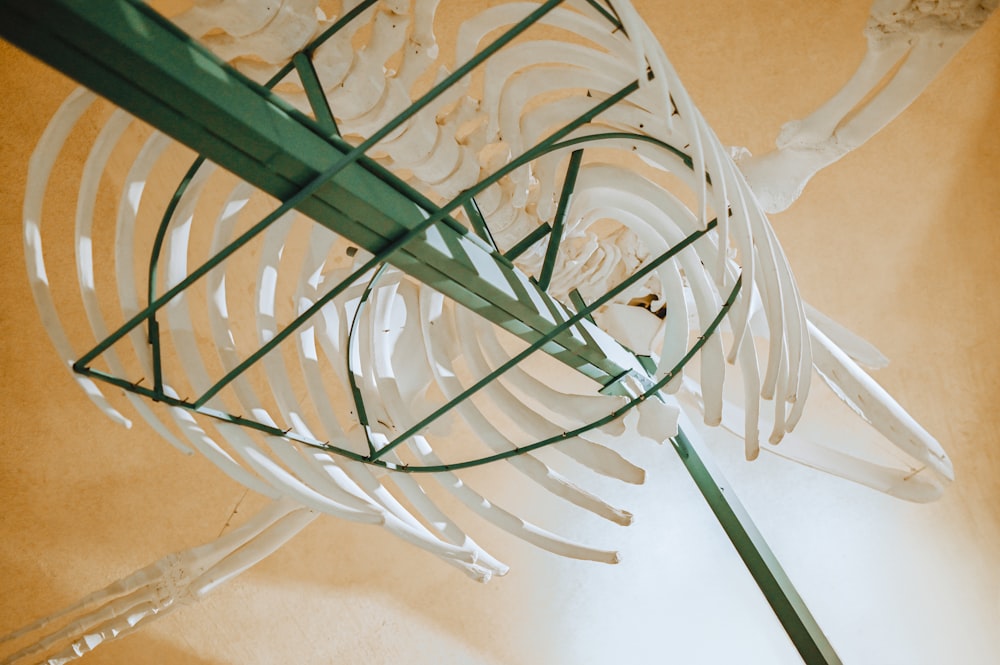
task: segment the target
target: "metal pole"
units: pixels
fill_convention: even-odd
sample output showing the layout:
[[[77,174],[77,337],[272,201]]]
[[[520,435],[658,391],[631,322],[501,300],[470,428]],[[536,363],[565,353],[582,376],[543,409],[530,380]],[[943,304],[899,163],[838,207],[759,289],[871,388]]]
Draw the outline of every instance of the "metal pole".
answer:
[[[689,436],[682,428],[670,441],[703,496],[736,549],[801,656],[807,665],[839,665],[841,661],[821,629],[723,474],[713,463],[709,452],[692,427],[688,426]]]

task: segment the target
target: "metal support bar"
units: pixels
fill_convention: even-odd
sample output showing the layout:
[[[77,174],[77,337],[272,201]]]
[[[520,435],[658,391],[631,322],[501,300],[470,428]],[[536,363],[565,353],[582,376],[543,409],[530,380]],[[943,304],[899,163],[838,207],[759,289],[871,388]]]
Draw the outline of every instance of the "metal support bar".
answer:
[[[693,433],[689,437],[682,428],[671,441],[682,462],[736,549],[801,656],[807,665],[840,665],[841,661],[780,564],[720,470],[712,463],[710,455],[697,435]]]
[[[292,60],[305,90],[309,103],[313,110],[316,121],[326,134],[340,136],[339,130],[329,105],[326,95],[310,57],[304,53],[300,52],[294,56]]]
[[[493,251],[497,251],[497,246],[476,200],[473,196],[465,203],[464,208],[471,224],[473,229],[479,237],[489,244]]]
[[[372,439],[370,423],[362,394],[358,384],[358,379],[362,371],[360,367],[355,367],[353,362],[357,341],[357,328],[364,310],[373,290],[381,276],[385,271],[386,265],[382,264],[373,274],[360,299],[351,321],[348,333],[346,353],[347,376],[359,423],[364,431],[369,453],[368,458],[374,459],[377,452]],[[355,282],[351,277],[342,284]]]
[[[156,295],[157,271],[168,228],[183,195],[187,190],[198,171],[205,162],[204,157],[198,156],[183,177],[165,210],[161,219],[150,255],[149,265],[147,273],[147,302],[154,302]],[[162,358],[159,331],[159,326],[154,314],[147,319],[148,341],[151,349],[154,386],[154,390],[163,393]]]
[[[533,245],[550,233],[552,227],[547,223],[543,223],[530,233],[526,237],[519,241],[504,254],[504,258],[513,261],[526,251]]]
[[[565,221],[579,171],[583,153],[583,149],[577,149],[571,155],[564,181],[545,255],[538,281],[539,287],[544,291],[548,290],[551,280],[558,251],[562,238]]]
[[[587,304],[578,289],[574,288],[568,294],[571,302],[578,312],[587,308]],[[592,323],[594,323],[593,315],[588,314],[586,319]]]

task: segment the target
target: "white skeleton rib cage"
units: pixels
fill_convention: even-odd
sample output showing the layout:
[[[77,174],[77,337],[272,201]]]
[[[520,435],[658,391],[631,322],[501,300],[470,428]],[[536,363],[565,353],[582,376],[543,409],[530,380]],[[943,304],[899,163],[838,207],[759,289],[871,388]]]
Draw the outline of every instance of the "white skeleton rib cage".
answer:
[[[570,148],[540,156],[482,191],[476,201],[497,248],[508,250],[557,217],[566,162],[580,159],[559,253],[548,269],[544,241],[528,246],[514,260],[521,272],[537,277],[549,269],[548,293],[561,302],[592,302],[659,254],[696,232],[700,239],[594,313],[594,323],[625,346],[656,363],[656,378],[666,377],[720,312],[727,312],[716,334],[706,336],[696,358],[664,386],[668,401],[646,400],[616,419],[553,446],[581,468],[580,478],[565,475],[530,451],[499,462],[563,500],[617,524],[630,524],[631,514],[585,489],[588,472],[639,485],[645,472],[616,451],[615,442],[627,437],[663,443],[688,419],[741,434],[748,461],[764,450],[909,501],[933,501],[954,476],[943,448],[863,370],[887,362],[876,349],[804,303],[764,212],[788,208],[814,173],[861,145],[907,106],[987,18],[998,2],[876,2],[867,29],[869,53],[845,88],[808,118],[785,125],[773,153],[733,161],[698,112],[652,34],[626,1],[609,2],[623,29],[613,31],[589,2],[579,0],[555,8],[519,41],[375,145],[370,156],[438,203],[448,202],[632,79],[641,81],[636,93],[569,136],[632,132],[687,149],[691,163],[651,142],[610,137],[578,159]],[[576,429],[622,407],[627,397],[599,394],[544,357],[521,363],[418,433],[410,427],[521,351],[519,340],[405,274],[392,268],[358,280],[296,331],[287,348],[267,356],[207,404],[350,450],[378,449],[407,431],[408,442],[385,456],[389,466],[432,465],[465,458],[470,435],[493,456]],[[506,532],[562,556],[615,564],[619,553],[569,539],[503,508],[504,497],[482,494],[457,471],[416,474],[394,473],[296,442],[113,391],[83,375],[73,377],[106,415],[128,426],[126,403],[177,449],[202,453],[236,481],[274,500],[251,520],[211,543],[169,556],[3,639],[41,636],[3,662],[66,662],[203,596],[270,554],[321,514],[377,525],[483,582],[508,571],[500,552],[487,551],[423,490],[435,482],[462,506]],[[69,364],[144,305],[140,284],[163,205],[146,183],[178,180],[173,142],[81,88],[58,111],[32,157],[25,202],[26,255],[36,303],[59,354]],[[292,211],[262,234],[247,257],[225,262],[208,273],[203,287],[175,298],[163,310],[165,392],[203,394],[219,368],[228,372],[372,256]],[[446,52],[433,30],[438,0],[383,0],[367,8],[314,52],[313,62],[341,135],[358,144],[536,5],[516,2],[489,8],[466,21]],[[250,78],[263,83],[340,17],[324,15],[316,0],[197,2],[171,20]],[[162,245],[161,292],[181,282],[202,259],[239,236],[257,212],[274,210],[273,199],[207,163],[195,175],[177,205]],[[847,449],[838,441],[781,443],[801,417],[810,390],[831,389],[884,437],[878,449]],[[104,123],[87,158],[72,234],[46,218],[44,204],[65,142],[82,119],[97,113]],[[51,242],[74,245],[80,304],[93,330],[64,330],[45,250]],[[154,374],[141,327],[101,356],[110,370],[121,376]],[[305,89],[294,71],[273,89],[305,114],[313,111]],[[116,220],[95,217],[95,197],[110,177],[120,193]],[[113,261],[118,283],[100,285],[94,265]],[[111,168],[114,151],[132,154],[127,171]],[[365,419],[352,408],[352,390],[363,397]],[[344,0],[341,16],[360,3]]]

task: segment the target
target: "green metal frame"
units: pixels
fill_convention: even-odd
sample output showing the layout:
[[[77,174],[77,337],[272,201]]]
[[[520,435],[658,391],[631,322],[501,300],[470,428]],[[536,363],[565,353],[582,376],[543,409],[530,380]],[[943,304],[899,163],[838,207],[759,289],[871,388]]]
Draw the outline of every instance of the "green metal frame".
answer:
[[[690,437],[680,429],[671,442],[685,466],[772,608],[805,663],[810,665],[837,664],[841,661],[767,543],[720,470],[712,463],[710,453],[695,436]]]
[[[294,57],[266,86],[258,85],[226,66],[158,14],[135,0],[0,0],[0,35],[200,153],[162,216],[149,265],[148,306],[79,359],[72,369],[145,397],[396,471],[415,473],[448,471],[489,463],[570,439],[613,420],[648,398],[655,398],[714,333],[740,292],[742,280],[738,278],[715,318],[672,371],[655,381],[650,358],[636,356],[594,325],[591,313],[718,226],[715,221],[671,248],[592,303],[586,304],[577,291],[570,294],[575,312],[546,295],[560,242],[565,215],[586,145],[625,138],[651,143],[680,157],[691,167],[691,158],[669,144],[639,133],[607,132],[569,139],[568,135],[638,89],[638,80],[626,85],[556,132],[444,206],[437,205],[365,156],[367,150],[562,2],[547,0],[357,147],[343,140],[310,59],[316,48],[376,2],[365,0]],[[526,349],[384,446],[364,455],[207,406],[209,401],[228,384],[283,341],[338,294],[372,272],[359,312],[387,262],[527,341]],[[293,208],[370,252],[373,257],[196,399],[182,400],[164,394],[157,311]],[[491,456],[434,466],[400,466],[383,459],[387,453],[532,353],[542,350],[604,386],[603,391],[626,395],[625,405],[599,420],[551,438]],[[158,295],[155,276],[163,240],[178,203],[204,160],[209,159],[282,201],[281,205],[175,286]],[[835,664],[839,659],[733,493],[697,443],[680,431],[672,443],[806,663]],[[502,254],[474,197],[505,175],[546,153],[573,149],[553,225],[543,225]],[[137,326],[146,325],[153,356],[153,388],[90,367],[109,347]],[[295,110],[267,90],[294,69],[299,73],[316,120]],[[549,235],[542,271],[536,282],[513,267],[512,260]],[[611,5],[585,0],[615,30],[625,30]],[[363,399],[349,370],[357,413],[367,431]],[[450,215],[461,208],[469,219],[472,232]]]

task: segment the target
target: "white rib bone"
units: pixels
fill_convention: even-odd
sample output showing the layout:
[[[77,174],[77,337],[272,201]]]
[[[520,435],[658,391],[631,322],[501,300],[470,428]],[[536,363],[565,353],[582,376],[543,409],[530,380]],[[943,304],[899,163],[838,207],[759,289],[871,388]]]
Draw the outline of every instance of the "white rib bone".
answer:
[[[170,141],[166,136],[156,131],[142,147],[125,178],[115,226],[115,266],[119,300],[124,319],[129,319],[140,311],[134,278],[134,267],[132,257],[135,247],[135,232],[136,218],[150,173]],[[178,439],[159,418],[146,401],[133,399],[134,395],[126,395],[139,413],[154,430],[184,454],[193,454],[193,450]],[[145,330],[138,328],[128,334],[136,358],[139,362],[145,376],[151,376],[153,372]]]
[[[505,380],[524,397],[530,397],[541,406],[558,405],[559,409],[546,409],[546,418],[564,431],[575,429],[593,420],[594,414],[608,408],[607,398],[588,395],[578,395],[554,391],[545,381],[516,366],[503,375]],[[640,484],[644,481],[645,471],[630,463],[616,452],[593,440],[601,433],[586,433],[579,439],[561,442],[556,449],[601,474],[634,484]],[[510,359],[497,338],[494,329],[473,319],[468,325],[474,326],[477,342],[484,354],[486,362],[492,366],[497,366]],[[605,435],[619,436],[625,432],[621,421],[614,421],[601,429]]]
[[[589,493],[573,485],[564,477],[546,465],[534,455],[527,453],[510,459],[510,464],[553,494],[609,520],[622,524],[631,524],[631,514],[611,506]],[[483,389],[482,394],[514,420],[529,437],[529,442],[546,439],[561,434],[562,430],[527,408],[506,389],[501,382],[492,382]],[[475,432],[488,434],[482,437],[484,442],[496,441],[499,445],[491,446],[497,453],[517,445],[509,437],[501,434],[475,406],[470,404],[467,410],[461,411],[469,420]],[[464,357],[475,375],[484,376],[495,368],[486,363],[473,335],[459,335]],[[456,314],[456,326],[463,330],[475,329],[475,325],[470,319],[468,312],[459,310]],[[556,401],[552,407],[558,407],[558,393],[553,392],[548,396]],[[614,407],[616,400],[609,400]],[[605,405],[606,412],[612,410]]]
[[[97,339],[105,338],[109,332],[104,324],[95,288],[94,264],[92,234],[93,218],[99,180],[112,151],[131,122],[132,117],[120,110],[115,112],[102,129],[94,144],[85,164],[79,191],[75,221],[75,245],[77,252],[77,269],[82,301],[90,324]],[[153,421],[155,430],[183,452],[189,453],[190,449],[181,442],[153,416],[148,404],[135,394],[127,393],[126,397],[143,417]],[[102,356],[112,372],[120,376],[127,376],[127,372],[114,347],[110,347]],[[141,169],[145,161],[142,151],[132,166]],[[123,241],[121,246],[116,245],[118,253],[128,246],[126,238],[116,238]],[[150,156],[154,159],[159,150],[155,148]],[[164,144],[161,140],[158,145],[162,148]]]
[[[495,524],[545,549],[574,558],[581,558],[614,563],[618,561],[616,553],[600,551],[568,542],[512,515],[480,497],[455,478],[453,483],[446,485],[467,505]],[[482,441],[497,452],[510,450],[516,446],[493,426],[475,406],[467,400],[457,406],[456,410],[466,419]],[[450,399],[464,389],[456,379],[454,369],[433,346],[441,338],[435,336],[424,340],[429,344],[428,355],[438,361],[431,363],[435,376],[446,397]],[[444,326],[449,325],[440,295],[425,291],[420,298],[421,315],[428,327],[433,319]],[[525,456],[518,456],[508,460],[517,468],[544,486],[551,485],[545,477],[540,476],[538,466],[518,461]],[[566,492],[555,486],[549,486],[550,491]]]
[[[929,466],[949,480],[955,479],[952,464],[940,445],[873,380],[815,326],[810,323],[809,328],[810,336],[814,343],[814,355],[816,368],[843,401],[851,407],[890,441],[905,452]]]
[[[281,0],[280,3],[263,3],[265,9],[248,12],[251,19],[242,25],[235,25],[231,19],[226,21],[227,26],[211,26],[210,23],[219,21],[217,15],[210,18],[192,14],[190,19],[198,31],[218,27],[224,31],[197,34],[205,44],[225,60],[230,61],[248,56],[252,56],[273,64],[284,63],[309,42],[319,32],[319,22],[315,11],[319,0]],[[243,34],[231,32],[227,28],[231,26],[239,30],[250,30],[261,18],[265,21],[257,30]],[[175,19],[185,28],[186,17],[182,14]],[[224,13],[230,15],[239,13],[225,6]],[[269,12],[268,6],[274,4],[277,9],[273,13]],[[261,4],[249,1],[248,5]]]
[[[177,359],[189,384],[184,388],[200,396],[212,383],[203,363],[188,309],[188,294],[181,293],[164,306],[161,312],[169,324],[167,331],[176,351]],[[177,207],[164,241],[162,254],[165,266],[164,290],[170,289],[187,276],[188,244],[198,194],[211,174],[212,168],[204,168],[196,174]],[[174,406],[171,411],[182,431],[195,448],[238,482],[268,496],[277,496],[277,492],[257,475],[243,466],[199,425],[198,421],[187,410]],[[164,347],[167,342],[165,333],[161,337]],[[219,404],[221,400],[215,399],[212,403]]]
[[[359,487],[387,510],[386,520],[386,528],[403,539],[422,547],[441,556],[441,551],[448,552],[448,548],[439,547],[440,541],[429,536],[423,526],[413,518],[388,490],[378,482],[366,466],[352,462],[338,464]],[[347,332],[346,317],[338,315],[331,326],[328,322],[317,331],[320,342],[330,357],[339,358],[345,357]],[[476,578],[484,581],[490,578],[488,572],[475,567],[466,566],[465,570]],[[333,416],[327,411],[320,410],[319,414],[321,421],[329,428],[335,422]],[[326,320],[335,312],[333,308],[328,307],[323,310]],[[318,376],[314,376],[312,385],[317,385],[320,381]],[[462,562],[451,555],[445,560]],[[334,463],[329,459],[326,463],[328,469]],[[313,370],[314,366],[306,367]],[[472,564],[474,560],[466,562]]]
[[[196,0],[192,8],[172,18],[179,27],[193,36],[201,38],[212,30],[218,29],[234,37],[242,38],[262,29],[272,20],[284,4],[284,0],[278,0],[274,2],[260,3],[253,0],[231,0],[228,4],[210,0]]]
[[[372,396],[377,395],[379,400],[368,400],[368,417],[376,422],[375,429],[381,421],[387,423],[377,434],[387,438],[395,433],[398,428],[392,426],[399,419],[393,412],[400,408],[401,402],[387,357],[392,351],[378,342],[387,338],[385,331],[391,329],[390,312],[395,296],[395,286],[390,278],[387,284],[378,291],[388,290],[388,298],[375,297],[361,313],[360,326],[355,330],[364,331],[359,336],[361,357],[366,359],[365,365],[368,369],[359,382],[362,392]],[[485,564],[490,571],[504,573],[508,568],[491,557],[473,540],[464,534],[456,524],[427,497],[419,483],[412,477],[406,474],[395,474],[392,480],[414,508],[418,516],[442,539],[457,546],[474,552],[476,564]],[[389,453],[387,459],[393,463],[402,464],[396,453]],[[419,349],[414,349],[406,357],[419,357]],[[408,415],[403,406],[403,419]]]
[[[76,89],[61,106],[43,134],[29,162],[24,208],[24,235],[26,266],[33,295],[43,323],[59,355],[69,368],[78,356],[64,331],[52,298],[44,262],[42,240],[42,206],[51,171],[62,147],[79,118],[97,97],[84,89]],[[74,373],[74,378],[94,404],[115,422],[130,428],[131,422],[110,405],[96,384],[88,377]]]

